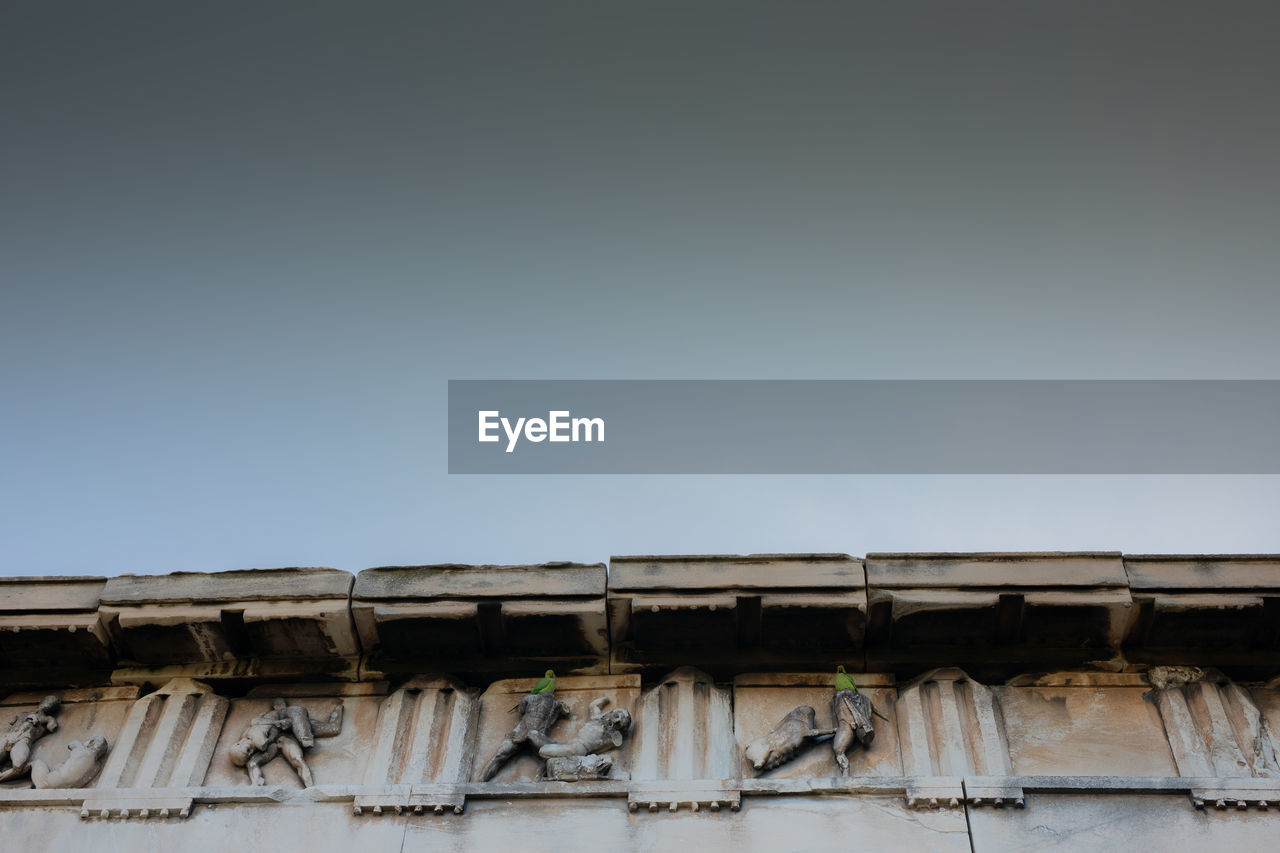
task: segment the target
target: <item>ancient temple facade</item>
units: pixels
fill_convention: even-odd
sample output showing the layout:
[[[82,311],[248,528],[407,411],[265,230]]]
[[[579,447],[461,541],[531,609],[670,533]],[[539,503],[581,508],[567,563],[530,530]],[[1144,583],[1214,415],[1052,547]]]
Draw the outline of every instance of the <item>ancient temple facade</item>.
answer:
[[[1272,849],[1280,835],[1280,556],[1180,556],[1107,553],[617,556],[607,564],[387,567],[359,572],[303,568],[102,578],[0,579],[0,836],[5,851],[269,849],[282,850],[970,850]]]

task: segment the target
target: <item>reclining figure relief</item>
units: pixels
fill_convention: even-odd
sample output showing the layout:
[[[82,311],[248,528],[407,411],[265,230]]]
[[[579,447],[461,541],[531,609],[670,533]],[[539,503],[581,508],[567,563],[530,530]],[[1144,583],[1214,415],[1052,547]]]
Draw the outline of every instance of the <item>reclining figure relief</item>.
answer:
[[[551,742],[547,732],[561,716],[566,717],[571,716],[569,709],[555,697],[554,691],[556,682],[554,672],[549,669],[545,676],[539,680],[529,694],[525,695],[513,710],[519,711],[519,720],[516,726],[506,735],[493,756],[483,769],[480,777],[481,781],[490,781],[508,760],[516,754],[523,745],[528,744],[538,750]]]
[[[272,709],[254,717],[240,739],[229,748],[229,757],[233,765],[245,768],[253,785],[266,785],[262,767],[281,753],[295,769],[304,787],[312,787],[315,781],[304,757],[304,750],[313,747],[316,737],[332,737],[340,733],[343,716],[343,706],[340,700],[326,721],[312,718],[304,707],[287,705],[283,698],[274,700]]]
[[[38,757],[31,762],[31,776],[34,787],[38,789],[51,789],[82,788],[96,776],[109,749],[107,741],[102,735],[93,735],[86,742],[72,741],[66,748],[72,753],[61,765],[51,768],[46,762]]]
[[[816,710],[808,705],[795,708],[769,733],[753,741],[746,747],[745,754],[747,759],[757,771],[769,770],[792,759],[808,740],[833,735],[834,729],[816,729]]]
[[[15,716],[10,720],[9,729],[0,740],[0,768],[7,762],[9,766],[0,770],[0,783],[21,777],[30,773],[30,761],[35,741],[44,735],[58,730],[58,723],[54,716],[60,706],[60,700],[55,696],[46,696],[39,704],[36,710]]]
[[[748,744],[745,751],[746,758],[757,772],[767,771],[791,760],[809,742],[830,737],[835,760],[843,776],[849,776],[849,760],[846,754],[856,742],[869,749],[874,741],[875,733],[872,716],[882,716],[875,709],[869,696],[859,691],[853,679],[845,670],[844,666],[838,666],[834,681],[834,691],[831,702],[832,712],[832,728],[817,729],[815,708],[807,705],[797,707],[787,714],[772,731]]]
[[[539,748],[539,756],[547,762],[544,774],[546,778],[557,781],[575,781],[606,778],[612,768],[612,757],[598,754],[620,747],[633,722],[628,710],[619,708],[606,713],[603,709],[610,701],[608,697],[600,697],[589,704],[591,715],[572,738],[564,743],[548,743]]]

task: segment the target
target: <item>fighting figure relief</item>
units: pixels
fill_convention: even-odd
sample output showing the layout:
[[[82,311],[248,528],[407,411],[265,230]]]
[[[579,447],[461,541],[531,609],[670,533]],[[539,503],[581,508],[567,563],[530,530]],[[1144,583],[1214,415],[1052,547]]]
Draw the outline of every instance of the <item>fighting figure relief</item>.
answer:
[[[343,705],[340,700],[325,721],[312,718],[304,707],[288,705],[283,698],[274,700],[272,709],[254,717],[240,739],[229,748],[229,756],[233,765],[245,768],[253,785],[265,785],[262,766],[282,754],[295,770],[305,788],[313,787],[314,780],[303,751],[314,746],[315,738],[332,737],[340,733],[343,717]]]

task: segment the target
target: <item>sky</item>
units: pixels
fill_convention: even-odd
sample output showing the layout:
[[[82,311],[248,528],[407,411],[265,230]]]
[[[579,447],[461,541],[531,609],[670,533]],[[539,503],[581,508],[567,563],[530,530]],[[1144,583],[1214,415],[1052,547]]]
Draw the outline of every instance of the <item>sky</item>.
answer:
[[[605,561],[611,554],[1115,549],[1135,553],[1280,552],[1278,476],[449,476],[444,409],[448,379],[1280,379],[1280,157],[1279,7],[1267,2],[705,2],[125,3],[7,2],[0,9],[0,575],[122,574],[280,566]]]

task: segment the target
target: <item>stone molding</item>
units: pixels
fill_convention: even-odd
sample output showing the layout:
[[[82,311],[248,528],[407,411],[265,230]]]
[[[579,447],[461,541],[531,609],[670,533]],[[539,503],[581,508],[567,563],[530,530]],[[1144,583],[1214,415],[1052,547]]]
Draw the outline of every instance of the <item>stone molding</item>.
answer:
[[[56,766],[73,744],[101,734],[111,747],[86,788],[33,790],[19,777],[0,785],[0,809],[74,808],[86,820],[176,821],[218,803],[258,807],[335,802],[360,818],[464,815],[470,803],[528,800],[616,801],[639,815],[739,811],[746,804],[798,797],[894,798],[920,816],[995,806],[1010,814],[1044,794],[1176,794],[1209,811],[1259,811],[1280,802],[1280,556],[1165,556],[1080,554],[835,554],[614,558],[610,565],[387,567],[352,575],[333,569],[286,569],[161,577],[8,579],[0,587],[0,730],[55,694],[59,727],[31,739],[32,757]],[[595,773],[542,778],[538,752],[523,746],[484,782],[480,771],[520,720],[519,704],[549,667],[559,673],[552,691],[565,710],[545,734],[561,745],[589,719],[595,702],[630,713],[632,726]],[[279,756],[252,785],[229,750],[257,720],[270,719],[275,699],[301,741],[309,721],[324,739],[307,745],[305,772]],[[876,717],[873,739],[838,746],[850,772],[843,777],[831,743],[840,724],[832,671],[842,664]],[[781,732],[769,762],[747,760],[749,745]],[[788,742],[787,719],[802,721],[801,734]]]
[[[200,680],[316,678],[351,681],[408,676],[435,666],[476,682],[550,666],[578,674],[638,673],[648,680],[690,664],[723,681],[745,671],[775,672],[847,665],[856,670],[893,671],[908,678],[940,666],[960,666],[985,683],[1025,674],[1082,667],[1177,664],[1213,666],[1240,680],[1271,678],[1280,666],[1280,557],[1271,555],[1195,556],[1085,553],[869,554],[865,560],[841,554],[613,557],[609,565],[562,563],[521,566],[431,566],[371,568],[355,576],[335,569],[305,568],[102,578],[0,578],[0,679],[14,687],[103,683],[158,684],[179,676]]]

